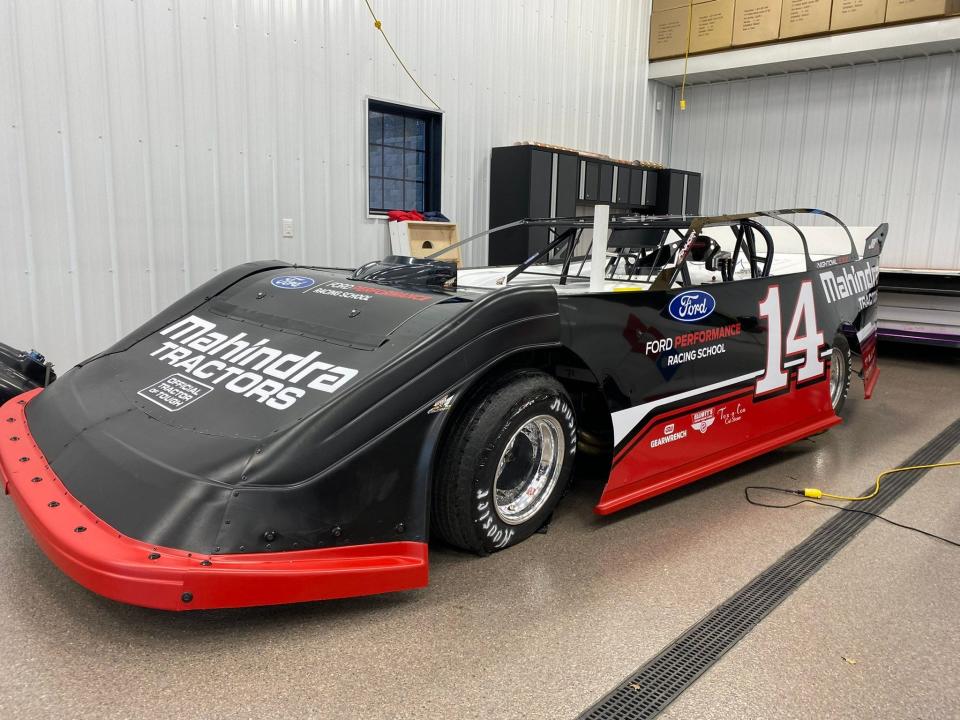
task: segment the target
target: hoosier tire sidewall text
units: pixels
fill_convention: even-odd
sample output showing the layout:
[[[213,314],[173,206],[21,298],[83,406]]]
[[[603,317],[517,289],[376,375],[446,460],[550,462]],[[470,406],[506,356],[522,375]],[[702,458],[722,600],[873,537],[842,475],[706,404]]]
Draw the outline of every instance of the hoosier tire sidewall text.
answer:
[[[477,393],[472,403],[458,419],[459,425],[448,439],[437,480],[434,508],[434,529],[451,544],[483,554],[494,552],[519,543],[537,531],[551,515],[565,490],[570,478],[577,442],[576,417],[570,400],[562,385],[550,376],[539,372],[525,371],[512,375],[486,393]],[[528,421],[539,416],[547,416],[556,420],[560,428],[563,457],[554,482],[543,491],[549,494],[542,499],[540,506],[529,518],[515,524],[506,523],[495,508],[495,487],[498,464],[512,438]]]

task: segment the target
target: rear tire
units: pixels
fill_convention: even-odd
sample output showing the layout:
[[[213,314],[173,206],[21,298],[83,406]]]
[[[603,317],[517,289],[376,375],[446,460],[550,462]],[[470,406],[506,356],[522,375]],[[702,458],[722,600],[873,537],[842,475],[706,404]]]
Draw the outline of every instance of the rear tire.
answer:
[[[519,543],[537,531],[549,518],[563,494],[570,478],[577,441],[576,419],[569,396],[559,382],[542,372],[523,370],[502,377],[475,393],[453,419],[454,426],[440,451],[434,477],[431,528],[437,535],[452,545],[481,554],[491,553]]]
[[[840,415],[845,403],[851,382],[852,362],[852,354],[847,339],[839,333],[833,340],[830,364],[829,389],[832,404],[835,414]]]

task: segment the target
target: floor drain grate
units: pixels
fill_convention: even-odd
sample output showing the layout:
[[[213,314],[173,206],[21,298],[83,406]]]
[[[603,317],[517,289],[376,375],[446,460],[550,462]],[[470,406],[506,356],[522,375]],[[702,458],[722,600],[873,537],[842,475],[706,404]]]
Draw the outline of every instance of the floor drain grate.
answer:
[[[874,518],[864,514],[839,512],[736,593],[717,607],[580,716],[581,720],[640,720],[654,717],[696,681],[698,677],[739,641],[784,599],[827,562]],[[960,441],[960,420],[956,420],[903,463],[901,467],[934,464],[943,459]],[[882,493],[873,499],[857,504],[858,509],[879,514],[922,477],[928,470],[912,470],[888,476],[884,480]],[[874,490],[872,485],[863,495]]]

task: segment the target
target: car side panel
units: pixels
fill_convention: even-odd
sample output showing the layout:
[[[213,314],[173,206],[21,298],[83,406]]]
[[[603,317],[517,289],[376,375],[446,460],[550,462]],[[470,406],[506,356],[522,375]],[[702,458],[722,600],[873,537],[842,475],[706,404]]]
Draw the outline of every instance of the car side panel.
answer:
[[[855,332],[875,301],[875,273],[866,261],[842,263],[790,275],[713,284],[661,292],[636,292],[562,297],[560,303],[565,342],[594,368],[606,396],[615,431],[615,449],[610,477],[596,510],[603,515],[838,424],[829,399],[829,347],[838,331]],[[703,311],[683,318],[680,295],[709,295],[709,301],[694,297],[694,306],[703,300]]]

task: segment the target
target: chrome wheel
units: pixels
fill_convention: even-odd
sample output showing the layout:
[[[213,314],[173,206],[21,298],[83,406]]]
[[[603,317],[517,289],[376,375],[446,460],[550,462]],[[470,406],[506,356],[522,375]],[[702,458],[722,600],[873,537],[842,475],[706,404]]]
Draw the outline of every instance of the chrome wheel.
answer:
[[[521,524],[538,512],[551,496],[563,466],[565,450],[565,438],[562,426],[558,420],[548,415],[537,415],[524,423],[511,437],[502,454],[498,464],[494,481],[495,511],[502,521],[511,525]]]
[[[847,359],[841,349],[836,346],[832,348],[830,374],[830,392],[832,405],[835,410],[842,401],[846,386],[847,369],[846,366]]]

